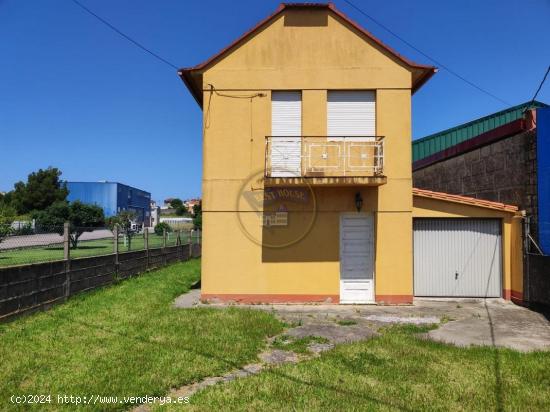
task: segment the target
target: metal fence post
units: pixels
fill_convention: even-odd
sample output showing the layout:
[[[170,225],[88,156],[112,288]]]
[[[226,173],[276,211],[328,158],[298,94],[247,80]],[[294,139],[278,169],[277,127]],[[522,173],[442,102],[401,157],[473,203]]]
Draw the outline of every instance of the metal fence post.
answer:
[[[63,247],[64,251],[65,271],[66,276],[64,292],[65,298],[66,300],[70,295],[70,226],[69,222],[65,222],[63,228]]]
[[[165,227],[163,230],[163,240],[162,247],[165,248],[166,248],[167,240],[167,232]]]

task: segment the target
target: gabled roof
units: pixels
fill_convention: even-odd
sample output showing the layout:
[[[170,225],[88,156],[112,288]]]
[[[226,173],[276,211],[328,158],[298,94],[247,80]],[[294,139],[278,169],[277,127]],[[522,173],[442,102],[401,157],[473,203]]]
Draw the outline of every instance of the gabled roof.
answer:
[[[438,192],[416,188],[413,188],[413,196],[417,196],[421,197],[434,199],[475,206],[510,212],[517,212],[518,208],[517,206],[475,198],[459,195],[450,194],[442,192]]]
[[[202,92],[193,79],[193,75],[200,74],[205,70],[242,44],[248,39],[287,9],[326,9],[333,13],[346,23],[353,27],[390,54],[398,61],[412,69],[418,70],[422,72],[417,78],[413,80],[412,93],[419,89],[438,69],[432,66],[419,64],[411,61],[383,43],[369,32],[336,8],[333,3],[281,3],[275,12],[270,15],[218,53],[211,57],[207,60],[193,67],[181,68],[178,73],[194,97],[198,104],[202,106]]]

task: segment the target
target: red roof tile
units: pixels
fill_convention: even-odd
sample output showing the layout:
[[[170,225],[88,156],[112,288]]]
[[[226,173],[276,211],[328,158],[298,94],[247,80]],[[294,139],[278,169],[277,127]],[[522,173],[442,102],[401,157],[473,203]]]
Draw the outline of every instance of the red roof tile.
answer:
[[[480,199],[460,195],[450,194],[442,192],[436,192],[428,190],[416,188],[413,188],[413,195],[422,197],[448,201],[469,205],[511,212],[517,212],[518,208],[517,206],[496,202]]]

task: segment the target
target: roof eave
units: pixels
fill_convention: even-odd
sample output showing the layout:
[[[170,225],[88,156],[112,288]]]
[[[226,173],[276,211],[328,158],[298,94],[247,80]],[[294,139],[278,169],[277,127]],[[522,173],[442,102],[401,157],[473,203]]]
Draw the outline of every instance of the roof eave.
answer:
[[[178,70],[178,74],[194,98],[198,105],[202,108],[203,101],[202,96],[202,90],[198,90],[195,86],[193,82],[192,75],[195,68],[183,68]]]
[[[413,85],[411,92],[413,94],[421,88],[435,73],[439,70],[435,67],[427,66],[424,73]]]

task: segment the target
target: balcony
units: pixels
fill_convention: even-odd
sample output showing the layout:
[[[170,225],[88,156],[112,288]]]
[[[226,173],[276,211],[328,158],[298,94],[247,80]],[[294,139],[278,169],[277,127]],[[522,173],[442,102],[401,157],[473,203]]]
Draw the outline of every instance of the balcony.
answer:
[[[384,141],[382,136],[267,136],[265,150],[265,185],[302,185],[333,186],[367,185],[376,186],[386,183],[386,178],[383,174],[384,152]]]

